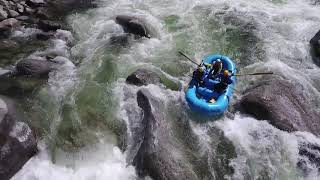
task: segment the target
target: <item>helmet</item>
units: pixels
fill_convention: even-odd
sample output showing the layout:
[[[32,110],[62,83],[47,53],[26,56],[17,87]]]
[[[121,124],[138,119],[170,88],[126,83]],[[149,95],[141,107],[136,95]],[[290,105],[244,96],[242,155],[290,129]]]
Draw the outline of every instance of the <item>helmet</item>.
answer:
[[[205,71],[205,67],[203,66],[199,66],[198,69],[198,71],[203,72]]]
[[[229,75],[229,71],[228,70],[224,70],[223,73],[224,76],[228,76]]]
[[[215,62],[214,60],[212,64],[221,64],[222,63],[220,59],[217,59]]]

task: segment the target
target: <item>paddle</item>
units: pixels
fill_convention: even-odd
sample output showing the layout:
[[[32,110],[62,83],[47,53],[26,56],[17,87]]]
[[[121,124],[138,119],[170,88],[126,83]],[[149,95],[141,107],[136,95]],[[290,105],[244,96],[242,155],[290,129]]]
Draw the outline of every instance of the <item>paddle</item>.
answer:
[[[258,73],[254,73],[242,74],[235,74],[232,76],[241,76],[254,75],[271,75],[275,73],[272,72],[256,72]]]
[[[186,55],[180,51],[178,51],[179,54],[183,56],[188,60],[197,65],[200,65],[198,63],[190,58]]]

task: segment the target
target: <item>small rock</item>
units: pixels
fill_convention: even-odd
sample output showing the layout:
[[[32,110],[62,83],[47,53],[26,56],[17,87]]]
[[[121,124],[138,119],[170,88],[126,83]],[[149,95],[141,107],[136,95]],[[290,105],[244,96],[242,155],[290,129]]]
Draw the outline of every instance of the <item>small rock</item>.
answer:
[[[58,23],[53,21],[47,20],[40,20],[38,24],[40,29],[41,29],[46,32],[51,31],[55,31],[59,29],[61,29],[62,25],[61,27],[61,24]]]
[[[143,21],[135,17],[132,17],[124,15],[118,15],[116,18],[116,23],[117,23],[122,26],[125,32],[130,33],[143,37],[151,38],[150,32],[149,29]]]
[[[38,7],[35,13],[36,17],[42,19],[49,19],[48,9],[43,7],[40,7],[39,9]]]
[[[17,6],[17,10],[21,15],[24,11],[24,6],[20,4],[17,4],[16,8]]]
[[[318,31],[316,35],[310,40],[311,49],[311,53],[313,60],[316,65],[320,66],[320,31]]]
[[[9,10],[9,16],[14,18],[20,15],[19,14],[19,13],[13,10]]]
[[[127,77],[126,82],[129,84],[131,84],[139,86],[151,84],[159,84],[161,83],[161,79],[158,74],[150,70],[144,69],[139,69]]]
[[[45,2],[42,0],[27,0],[26,3],[28,6],[33,7],[40,7],[45,5]]]
[[[31,19],[27,16],[19,16],[15,18],[18,20],[21,21],[27,21]]]
[[[5,9],[9,9],[9,5],[7,1],[5,0],[0,0],[0,5],[4,7]]]
[[[51,63],[45,60],[29,59],[25,59],[17,63],[16,68],[18,76],[19,75],[28,76],[39,77],[44,76],[48,76],[49,72],[52,70]]]
[[[2,6],[0,6],[0,21],[5,20],[8,16],[7,12],[4,10]]]
[[[25,12],[29,15],[31,15],[35,13],[35,10],[29,7],[25,7]]]
[[[7,31],[11,30],[16,27],[20,24],[19,21],[13,18],[9,18],[9,19],[4,20],[0,22],[0,32]]]
[[[53,34],[47,33],[38,33],[37,35],[36,33],[36,38],[39,40],[43,40],[44,41],[49,40],[52,36],[53,38]]]

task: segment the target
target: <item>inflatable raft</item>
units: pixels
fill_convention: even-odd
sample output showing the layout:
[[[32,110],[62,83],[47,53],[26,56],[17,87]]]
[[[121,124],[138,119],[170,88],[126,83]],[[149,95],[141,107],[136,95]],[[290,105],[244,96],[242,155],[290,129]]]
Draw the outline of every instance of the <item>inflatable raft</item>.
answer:
[[[233,94],[233,90],[236,82],[236,76],[231,77],[233,83],[229,85],[227,89],[223,92],[219,93],[213,91],[213,86],[219,82],[216,80],[206,78],[202,86],[199,86],[198,82],[194,79],[192,79],[186,92],[185,96],[189,106],[192,111],[205,115],[212,116],[218,115],[222,115],[228,107],[228,106]],[[222,60],[223,67],[222,65],[222,70],[228,70],[232,74],[236,74],[236,69],[235,65],[231,59],[226,56],[218,55],[208,55],[203,61],[204,63],[211,64],[218,59]],[[213,97],[215,102],[211,104]]]

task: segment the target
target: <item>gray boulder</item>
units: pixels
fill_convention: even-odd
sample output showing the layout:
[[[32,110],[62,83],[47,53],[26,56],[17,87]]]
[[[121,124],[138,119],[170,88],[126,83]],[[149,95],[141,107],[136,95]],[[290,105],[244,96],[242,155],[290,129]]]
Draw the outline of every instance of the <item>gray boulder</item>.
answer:
[[[19,26],[20,22],[19,24],[19,21],[13,18],[9,18],[9,19],[4,20],[0,22],[0,32],[10,31],[14,28],[18,26]]]
[[[275,80],[266,81],[262,82],[258,85],[248,90],[246,94],[242,98],[240,102],[240,110],[245,113],[251,114],[258,119],[264,120],[268,120],[271,124],[280,129],[291,132],[292,131],[305,131],[310,132],[316,135],[320,135],[320,114],[315,110],[320,107],[314,107],[311,103],[311,99],[304,94],[305,91],[303,86],[300,84],[293,84],[289,81],[285,80],[273,79]]]
[[[9,10],[9,16],[13,18],[17,17],[18,15],[19,17],[19,13],[13,10]]]
[[[310,40],[311,49],[311,53],[313,60],[316,65],[320,66],[320,31],[318,31],[314,37]]]
[[[4,7],[0,5],[0,21],[4,20],[8,17],[8,13],[2,8]]]
[[[146,24],[146,23],[139,19],[135,17],[132,17],[124,15],[119,15],[117,16],[116,17],[116,23],[117,23],[122,26],[125,32],[130,33],[143,37],[151,38],[151,34],[149,29]]]
[[[213,127],[207,127],[208,133],[208,137],[212,138],[210,141],[208,151],[202,151],[206,149],[201,146],[200,140],[191,128],[190,120],[187,115],[183,113],[181,102],[171,99],[165,103],[160,99],[152,95],[148,89],[143,89],[138,91],[137,96],[137,102],[138,106],[135,110],[135,105],[130,104],[131,100],[128,100],[129,103],[127,112],[132,139],[132,143],[129,147],[128,159],[129,163],[135,165],[138,175],[142,177],[147,175],[156,180],[169,179],[167,180],[192,179],[223,179],[225,175],[229,175],[233,173],[232,168],[229,167],[230,159],[235,157],[234,148],[230,142],[226,140],[220,130]]]
[[[10,99],[4,96],[0,96],[0,180],[9,180],[32,156],[36,154],[37,150],[37,144],[35,136],[33,132],[29,126],[25,123],[22,116],[17,109],[17,107],[14,102]]]
[[[49,73],[49,72],[53,70],[52,62],[46,61],[47,60],[29,59],[26,59],[19,61],[16,66],[17,75],[27,76],[38,77],[47,77]]]
[[[161,82],[161,80],[158,74],[150,70],[146,69],[139,69],[127,77],[126,82],[129,84],[138,85],[136,86],[141,86],[151,84],[160,84]]]
[[[42,0],[26,0],[26,4],[31,7],[40,7],[45,5],[45,2]]]

